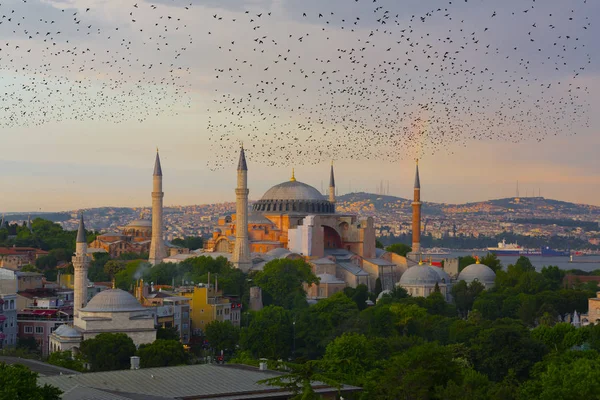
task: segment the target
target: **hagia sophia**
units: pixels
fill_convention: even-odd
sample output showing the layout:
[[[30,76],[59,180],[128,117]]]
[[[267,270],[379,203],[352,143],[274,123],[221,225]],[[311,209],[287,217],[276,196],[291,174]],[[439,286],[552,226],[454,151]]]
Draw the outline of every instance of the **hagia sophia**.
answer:
[[[413,229],[412,252],[405,257],[377,248],[373,219],[350,214],[337,213],[336,208],[334,169],[332,164],[329,173],[329,192],[327,197],[311,186],[296,179],[293,172],[290,180],[273,186],[250,209],[248,201],[248,164],[242,147],[237,167],[236,214],[220,217],[211,237],[200,252],[191,252],[171,246],[163,238],[163,213],[162,168],[157,151],[153,176],[152,207],[152,220],[139,219],[122,228],[122,233],[106,233],[98,237],[89,247],[104,248],[112,257],[127,251],[149,252],[149,263],[153,265],[170,261],[170,255],[181,254],[184,258],[200,256],[225,257],[236,267],[245,272],[261,270],[267,262],[276,259],[303,259],[310,265],[320,283],[305,287],[309,301],[325,298],[346,288],[364,284],[373,292],[379,282],[383,295],[397,286],[403,287],[412,296],[426,297],[438,290],[447,301],[451,301],[452,276],[440,266],[424,265],[420,244],[421,220],[421,189],[418,162],[416,167],[413,204]],[[50,351],[77,350],[82,341],[104,332],[122,332],[131,337],[136,345],[153,342],[157,336],[154,321],[148,310],[131,294],[118,288],[102,291],[87,302],[87,271],[91,262],[82,215],[80,220],[76,244],[76,252],[73,257],[74,279],[73,323],[61,326],[50,335]],[[478,261],[461,271],[457,278],[468,283],[479,280],[487,290],[494,285],[495,272]],[[251,302],[262,303],[259,288],[251,288]]]

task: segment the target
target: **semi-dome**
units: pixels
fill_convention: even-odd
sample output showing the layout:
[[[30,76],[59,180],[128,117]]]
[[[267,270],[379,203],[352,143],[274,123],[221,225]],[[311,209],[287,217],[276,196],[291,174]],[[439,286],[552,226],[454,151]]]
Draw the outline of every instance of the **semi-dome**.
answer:
[[[82,308],[81,311],[88,312],[121,312],[142,311],[146,310],[132,294],[120,289],[111,289],[107,290],[104,290],[93,297],[86,307]]]
[[[335,213],[335,205],[327,200],[317,189],[305,183],[293,179],[271,187],[253,207],[253,211],[264,212],[284,212],[315,213]]]
[[[407,269],[402,275],[399,283],[401,286],[422,285],[434,285],[440,282],[440,276],[433,267],[426,265],[417,265]]]
[[[468,266],[463,269],[458,276],[458,281],[464,280],[466,283],[470,283],[476,280],[483,284],[486,288],[494,285],[496,276],[493,270],[487,266],[483,264],[479,263],[475,263]]]

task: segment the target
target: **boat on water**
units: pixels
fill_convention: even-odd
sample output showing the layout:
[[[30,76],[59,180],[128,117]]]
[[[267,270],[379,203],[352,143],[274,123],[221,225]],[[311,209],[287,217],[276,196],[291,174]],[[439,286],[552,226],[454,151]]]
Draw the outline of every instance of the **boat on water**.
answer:
[[[498,256],[531,256],[554,257],[568,257],[571,255],[570,251],[556,250],[547,246],[536,249],[530,249],[524,248],[516,243],[506,243],[504,238],[503,241],[498,243],[498,247],[488,247],[487,249],[489,252]]]
[[[438,255],[450,255],[451,251],[449,249],[443,248],[433,247],[435,248],[428,249],[424,249],[422,252],[423,255],[429,255],[433,256]]]

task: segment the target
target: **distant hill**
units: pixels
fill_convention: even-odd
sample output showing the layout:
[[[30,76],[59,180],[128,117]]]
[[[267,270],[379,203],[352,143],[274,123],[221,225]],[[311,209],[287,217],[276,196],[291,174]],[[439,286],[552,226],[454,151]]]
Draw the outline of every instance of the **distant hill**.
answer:
[[[423,213],[430,216],[450,214],[466,214],[475,215],[479,214],[492,215],[496,214],[501,215],[514,212],[521,214],[529,212],[536,214],[547,212],[568,214],[574,216],[584,216],[588,219],[600,218],[600,207],[591,205],[579,204],[539,197],[517,198],[512,197],[478,202],[472,202],[461,204],[438,203],[432,202],[423,202]],[[412,199],[408,199],[400,197],[361,192],[338,195],[337,199],[338,205],[361,205],[368,208],[373,212],[387,212],[393,209],[400,209],[407,212],[411,210]],[[42,217],[57,222],[62,222],[71,219],[73,211],[45,213],[14,213],[6,214],[6,220],[26,220],[30,214],[32,219]],[[85,210],[85,214],[102,215],[106,218],[105,224],[122,216],[127,216],[134,212],[135,208],[121,207],[100,207]],[[183,212],[180,208],[173,208],[165,207],[165,214],[175,214]],[[220,213],[226,213],[235,209],[234,203],[222,203],[228,205],[231,210],[226,209],[220,209]]]
[[[428,202],[423,202],[423,213],[432,215],[466,213],[473,214],[502,214],[513,211],[522,213],[523,212],[541,213],[545,212],[561,213],[575,215],[583,215],[600,217],[600,207],[591,205],[579,204],[538,197],[516,198],[512,197],[478,202],[473,202],[461,204],[455,204]],[[386,209],[393,205],[397,208],[410,209],[412,200],[394,196],[381,195],[362,192],[341,195],[337,197],[337,201],[343,203],[366,203],[373,204],[375,211]]]

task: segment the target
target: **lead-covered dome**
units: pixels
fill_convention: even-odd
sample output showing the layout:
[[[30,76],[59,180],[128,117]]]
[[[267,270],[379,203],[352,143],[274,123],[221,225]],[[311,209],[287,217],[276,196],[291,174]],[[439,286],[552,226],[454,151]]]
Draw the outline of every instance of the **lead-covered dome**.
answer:
[[[316,213],[335,213],[335,205],[327,200],[316,188],[302,182],[293,179],[274,186],[268,190],[259,201],[254,204],[253,211],[264,212],[281,212]]]
[[[480,263],[476,263],[468,266],[463,269],[458,276],[458,281],[464,280],[468,284],[476,280],[483,284],[487,288],[494,286],[496,275],[492,269],[485,265]]]
[[[407,269],[402,275],[399,283],[401,286],[428,285],[434,285],[441,282],[440,276],[433,267],[426,265],[417,265]]]
[[[305,183],[294,180],[282,183],[274,186],[267,191],[263,196],[261,200],[311,200],[320,201],[325,200],[324,196],[315,188]]]
[[[81,311],[88,312],[120,312],[143,311],[147,310],[145,309],[132,294],[120,289],[111,289],[107,290],[104,290],[93,297],[86,307],[82,308]]]

